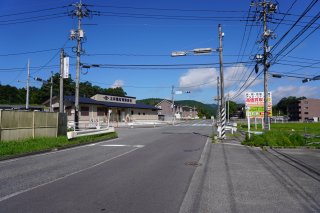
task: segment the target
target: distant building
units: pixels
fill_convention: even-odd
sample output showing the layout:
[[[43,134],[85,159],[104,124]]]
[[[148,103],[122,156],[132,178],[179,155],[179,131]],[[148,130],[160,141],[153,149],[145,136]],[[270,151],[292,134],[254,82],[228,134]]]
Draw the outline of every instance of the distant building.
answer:
[[[194,107],[187,106],[183,106],[175,104],[174,109],[175,107],[175,118],[178,119],[199,119],[197,109]],[[172,102],[164,99],[155,106],[156,107],[159,109],[158,114],[159,120],[172,120],[173,116],[172,106]]]
[[[300,115],[299,105],[299,101],[297,100],[296,102],[288,105],[287,108],[288,115],[289,121],[299,121]]]
[[[300,100],[293,104],[290,104],[288,107],[288,112],[289,120],[292,121],[298,121],[302,122],[307,121],[319,121],[320,115],[320,99],[302,99],[304,100]]]
[[[108,118],[108,112],[111,111],[110,118],[110,122],[128,122],[138,120],[158,120],[158,114],[157,112],[159,109],[153,106],[141,103],[137,103],[135,97],[125,96],[119,96],[104,94],[97,94],[90,98],[79,97],[79,123],[94,122],[107,122]],[[69,123],[74,121],[75,105],[75,96],[64,96],[64,110],[67,114]],[[54,97],[52,102],[54,111],[59,111],[59,97]],[[44,105],[49,106],[49,100],[45,102],[44,101]]]
[[[320,116],[320,99],[302,99],[304,100],[300,100],[299,106],[299,110],[300,114],[299,117],[299,121],[319,120]]]

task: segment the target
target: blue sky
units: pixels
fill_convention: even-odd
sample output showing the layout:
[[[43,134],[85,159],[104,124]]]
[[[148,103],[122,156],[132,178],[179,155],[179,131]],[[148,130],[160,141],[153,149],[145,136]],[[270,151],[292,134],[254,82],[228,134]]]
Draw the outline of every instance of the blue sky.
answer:
[[[195,48],[205,47],[218,48],[218,24],[221,24],[224,33],[225,91],[239,103],[244,103],[244,95],[236,95],[242,86],[243,92],[254,91],[263,91],[263,80],[261,75],[254,81],[257,76],[255,73],[249,75],[254,65],[252,58],[256,53],[262,53],[262,44],[255,42],[261,38],[261,22],[251,21],[256,8],[251,7],[250,21],[246,22],[251,1],[227,0],[222,1],[204,0],[170,0],[155,1],[139,0],[131,1],[127,0],[91,1],[84,0],[83,3],[92,5],[89,9],[101,13],[83,20],[86,37],[86,41],[83,45],[86,54],[81,57],[82,63],[104,65],[104,68],[82,69],[81,81],[88,81],[95,85],[107,88],[117,85],[123,86],[128,95],[139,99],[150,98],[170,98],[171,86],[174,85],[176,89],[191,92],[176,96],[177,100],[193,99],[206,103],[214,103],[213,98],[216,94],[216,78],[218,74],[219,53],[197,56],[171,57],[170,52],[177,50],[191,50]],[[0,66],[1,84],[21,87],[25,86],[28,58],[31,62],[31,76],[48,79],[51,71],[59,72],[59,50],[62,46],[70,57],[70,64],[76,63],[72,47],[76,45],[74,41],[68,39],[70,30],[76,27],[76,19],[67,15],[73,6],[65,7],[77,1],[67,0],[45,1],[32,0],[13,0],[3,2],[0,12]],[[269,78],[269,90],[273,92],[274,105],[281,97],[292,96],[305,96],[309,98],[320,98],[320,81],[302,82],[302,78],[320,75],[320,55],[319,28],[320,20],[318,20],[287,49],[291,53],[283,52],[276,64],[271,65],[270,72],[295,77]],[[303,0],[292,1],[286,0],[279,0],[278,10],[269,26],[270,30],[275,29],[276,39],[269,40],[270,46],[274,45],[289,29],[311,2]],[[320,3],[317,3],[299,22],[279,44],[273,53],[274,57],[319,11]],[[122,67],[118,65],[156,65],[155,67],[137,66]],[[75,67],[70,67],[73,80],[75,77]],[[32,82],[32,86],[40,86],[39,82]],[[251,87],[241,85],[252,82]],[[307,35],[308,37],[295,48]],[[288,15],[284,16],[292,5]]]

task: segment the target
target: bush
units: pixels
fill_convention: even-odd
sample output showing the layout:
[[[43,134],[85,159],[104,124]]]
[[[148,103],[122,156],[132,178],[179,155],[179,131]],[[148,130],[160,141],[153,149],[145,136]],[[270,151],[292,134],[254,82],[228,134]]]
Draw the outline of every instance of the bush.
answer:
[[[268,131],[263,134],[259,135],[251,135],[251,138],[249,139],[248,135],[243,143],[243,144],[251,146],[263,147],[264,146],[277,147],[275,146],[288,147],[303,146],[304,144],[304,138],[300,135],[296,133],[291,133],[275,131]]]

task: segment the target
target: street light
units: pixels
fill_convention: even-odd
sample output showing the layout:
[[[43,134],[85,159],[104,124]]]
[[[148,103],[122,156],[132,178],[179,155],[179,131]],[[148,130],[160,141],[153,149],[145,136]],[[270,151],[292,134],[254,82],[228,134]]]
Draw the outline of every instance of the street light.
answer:
[[[211,54],[209,53],[215,52],[219,52],[220,70],[220,82],[221,100],[220,113],[222,118],[221,121],[221,129],[219,135],[220,139],[225,139],[225,126],[226,120],[225,107],[224,86],[223,67],[223,53],[222,42],[224,35],[222,31],[221,24],[218,25],[219,44],[219,48],[214,49],[212,48],[200,48],[194,49],[191,51],[176,51],[171,53],[171,56],[175,57],[176,56],[185,56],[191,53],[194,55]]]
[[[173,57],[184,56],[190,55],[188,54],[196,55],[209,54],[213,52],[217,52],[218,50],[219,49],[207,48],[196,48],[196,49],[184,51],[175,51],[171,53],[172,58]]]

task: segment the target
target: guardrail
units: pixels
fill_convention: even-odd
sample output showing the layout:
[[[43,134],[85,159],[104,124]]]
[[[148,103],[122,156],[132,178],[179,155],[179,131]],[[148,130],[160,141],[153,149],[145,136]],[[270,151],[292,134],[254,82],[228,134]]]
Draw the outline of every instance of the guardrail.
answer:
[[[108,127],[110,128],[96,129],[89,129],[81,130],[71,131],[67,132],[67,135],[68,139],[76,138],[77,137],[93,135],[102,134],[108,133],[115,132],[115,131],[114,127]]]

